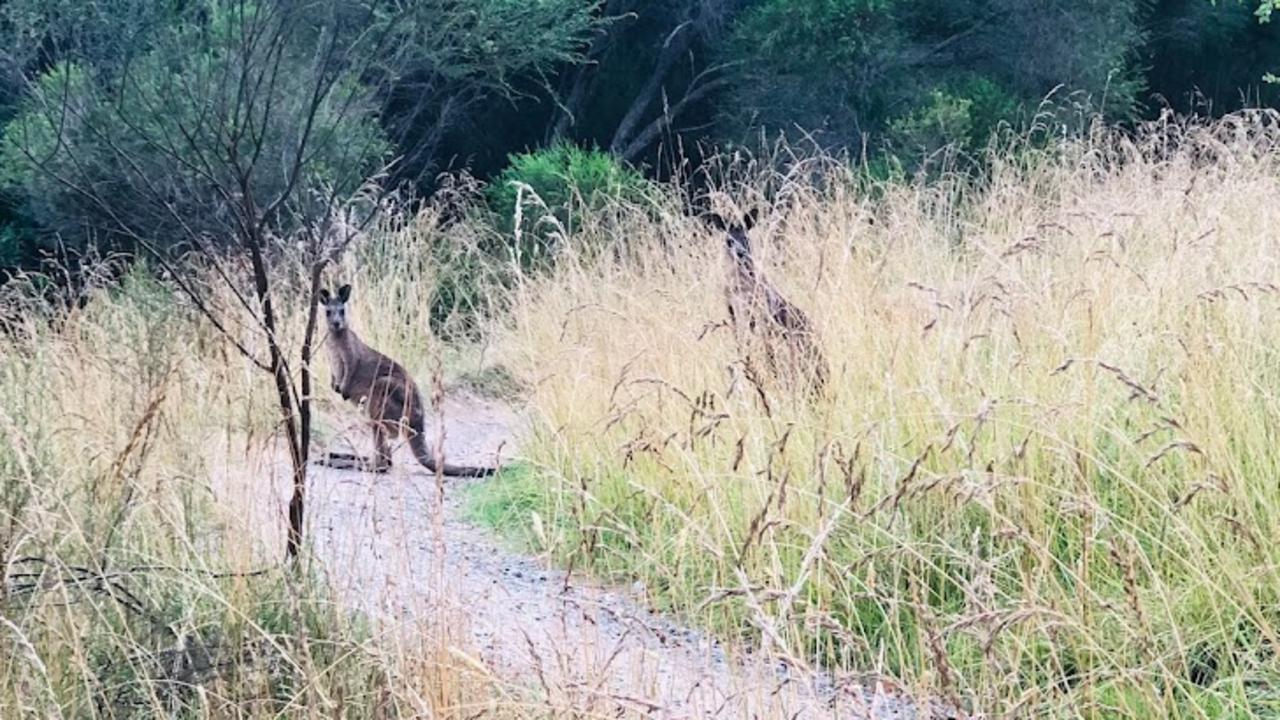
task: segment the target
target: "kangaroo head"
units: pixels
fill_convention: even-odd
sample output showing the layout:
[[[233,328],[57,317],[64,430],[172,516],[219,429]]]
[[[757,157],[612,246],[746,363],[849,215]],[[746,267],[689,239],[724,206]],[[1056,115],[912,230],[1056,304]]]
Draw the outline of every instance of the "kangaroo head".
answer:
[[[742,222],[732,222],[717,214],[713,213],[708,216],[712,225],[725,233],[726,248],[730,256],[734,261],[743,265],[750,265],[752,261],[750,241],[748,234],[755,225],[758,219],[759,213],[758,209],[754,209],[744,215]]]
[[[319,294],[319,300],[324,309],[326,320],[331,333],[342,333],[348,328],[347,311],[347,303],[350,297],[351,285],[344,285],[338,289],[336,295],[331,294],[327,289],[320,289]]]

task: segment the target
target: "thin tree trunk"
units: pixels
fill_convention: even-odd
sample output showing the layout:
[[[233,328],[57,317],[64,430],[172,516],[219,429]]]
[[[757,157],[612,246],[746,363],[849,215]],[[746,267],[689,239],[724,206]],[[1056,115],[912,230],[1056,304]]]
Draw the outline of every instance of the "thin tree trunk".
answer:
[[[645,114],[663,91],[663,85],[675,64],[691,46],[695,37],[692,21],[684,21],[668,37],[651,76],[634,100],[618,126],[610,145],[610,150],[619,156],[633,141],[633,137]]]
[[[261,304],[262,319],[269,350],[269,365],[274,378],[278,401],[288,443],[292,470],[292,492],[288,512],[289,527],[286,543],[286,557],[294,562],[298,559],[303,541],[303,533],[307,460],[296,406],[291,391],[288,367],[279,340],[273,303],[270,291],[269,277],[262,249],[262,239],[257,224],[247,223],[244,240],[249,252],[256,294]],[[246,191],[244,201],[247,210],[252,211],[252,201]],[[251,218],[256,215],[251,212],[247,216]]]
[[[728,83],[724,78],[707,82],[688,88],[684,97],[673,106],[663,108],[663,112],[637,133],[625,147],[614,150],[615,154],[627,161],[634,162],[676,119],[682,113],[691,105],[699,101],[712,92]]]
[[[298,407],[300,418],[300,435],[299,439],[301,462],[304,470],[309,460],[310,442],[312,426],[313,376],[312,364],[315,334],[317,326],[317,301],[322,273],[327,263],[323,259],[313,263],[308,298],[308,314],[303,344],[301,350],[300,395],[298,399]],[[301,531],[304,497],[298,490],[297,478],[295,478],[295,494],[298,506],[298,520],[295,527],[292,514],[293,500],[291,497],[291,528],[300,538]],[[305,491],[305,469],[302,487]]]

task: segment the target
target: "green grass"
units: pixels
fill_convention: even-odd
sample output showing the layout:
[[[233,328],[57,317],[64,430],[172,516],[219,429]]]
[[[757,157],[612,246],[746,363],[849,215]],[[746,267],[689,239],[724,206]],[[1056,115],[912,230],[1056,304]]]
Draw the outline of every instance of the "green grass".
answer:
[[[495,475],[467,487],[465,501],[465,516],[469,521],[491,529],[516,549],[536,552],[545,542],[545,535],[539,532],[540,522],[533,517],[544,502],[545,489],[535,468],[526,462],[516,462],[504,467]]]

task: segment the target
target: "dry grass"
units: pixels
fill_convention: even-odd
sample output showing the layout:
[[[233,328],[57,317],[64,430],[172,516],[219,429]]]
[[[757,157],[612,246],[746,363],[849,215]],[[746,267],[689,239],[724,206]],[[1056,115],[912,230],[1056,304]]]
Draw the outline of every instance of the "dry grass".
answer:
[[[279,717],[473,717],[479,712],[500,717],[518,716],[493,704],[494,686],[466,660],[467,640],[447,631],[454,618],[431,617],[427,632],[408,637],[349,612],[309,564],[293,572],[283,565],[283,523],[275,522],[267,533],[240,510],[272,511],[249,500],[219,507],[220,477],[247,473],[255,457],[272,449],[278,416],[268,382],[170,291],[139,270],[120,280],[91,281],[84,307],[68,308],[40,298],[35,278],[8,285],[0,304],[12,324],[0,347],[0,615],[0,715],[6,718]],[[350,271],[370,289],[360,311],[407,290],[431,292],[430,277],[403,263],[397,282],[375,282]],[[412,337],[411,328],[382,324],[380,342],[410,355],[393,337]],[[406,251],[390,228],[382,228],[382,254]],[[300,328],[303,309],[284,292],[291,330]],[[322,422],[329,431],[338,425],[326,400]],[[383,268],[367,257],[360,272],[377,273]],[[233,308],[233,299],[215,290],[214,301]],[[431,354],[412,355],[426,366]]]
[[[567,251],[554,274],[524,281],[507,300],[483,353],[442,351],[426,327],[442,241],[471,263],[486,231],[469,220],[438,231],[433,213],[376,227],[332,278],[356,284],[355,321],[371,342],[428,378],[442,353],[452,376],[484,368],[495,353],[526,388],[536,430],[528,472],[497,481],[492,497],[529,525],[528,537],[605,575],[642,581],[652,599],[728,636],[758,643],[795,662],[887,678],[989,715],[1071,717],[1265,717],[1280,712],[1278,505],[1280,286],[1280,132],[1262,115],[1205,126],[1159,126],[1134,137],[1106,133],[1046,150],[1002,150],[981,188],[949,176],[909,185],[877,185],[826,160],[781,177],[768,164],[731,166],[717,176],[720,202],[742,208],[786,198],[755,235],[770,276],[813,318],[833,369],[831,398],[811,405],[750,374],[724,322],[722,241],[681,212],[678,187],[641,209],[615,208],[575,220]],[[277,422],[268,385],[167,290],[137,272],[70,313],[41,306],[21,284],[8,286],[0,307],[23,318],[0,350],[0,556],[6,573],[0,608],[0,715],[42,717],[571,716],[575,710],[471,672],[445,617],[418,637],[393,636],[340,607],[315,579],[278,570],[279,547],[237,534],[212,502],[210,479],[270,444]],[[304,308],[284,297],[292,333]],[[321,435],[337,427],[325,409]]]
[[[999,154],[980,189],[952,179],[873,188],[831,162],[811,165],[803,183],[741,166],[717,188],[740,209],[780,195],[788,199],[754,235],[773,278],[813,318],[833,366],[832,397],[813,408],[771,385],[755,386],[723,321],[721,240],[672,207],[618,224],[579,223],[579,243],[617,246],[619,253],[562,263],[555,275],[522,286],[501,340],[505,360],[529,386],[539,428],[531,454],[537,483],[518,492],[548,547],[607,574],[641,579],[661,602],[716,628],[837,669],[877,672],[997,716],[1110,717],[1263,717],[1280,712],[1280,579],[1277,575],[1280,348],[1280,137],[1274,116],[1236,117],[1211,126],[1160,124],[1134,136],[1106,132],[1044,152],[1024,147]]]

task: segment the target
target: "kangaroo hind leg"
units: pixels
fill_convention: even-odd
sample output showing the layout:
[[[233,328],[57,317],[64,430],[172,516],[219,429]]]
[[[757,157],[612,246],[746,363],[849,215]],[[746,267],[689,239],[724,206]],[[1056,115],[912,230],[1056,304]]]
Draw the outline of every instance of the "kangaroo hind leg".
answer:
[[[389,442],[402,436],[405,411],[404,391],[398,384],[388,379],[376,384],[370,398],[369,415],[372,422],[376,455],[375,462],[375,471],[384,472],[392,466],[392,453]]]
[[[388,430],[385,422],[374,422],[372,430],[375,449],[375,455],[370,467],[371,472],[384,473],[389,471],[392,466],[392,456],[388,440]]]
[[[388,398],[385,388],[381,388],[382,392],[373,391],[367,399],[366,405],[373,437],[375,454],[371,457],[341,452],[328,452],[318,463],[334,469],[381,473],[387,472],[393,464],[387,436],[389,432],[394,433],[393,423],[389,423],[383,419],[387,410]]]

